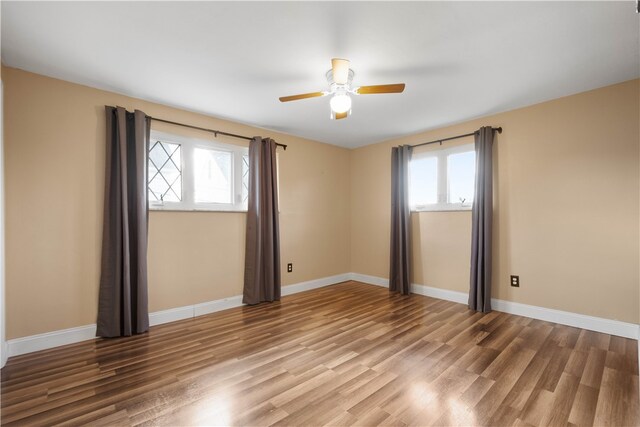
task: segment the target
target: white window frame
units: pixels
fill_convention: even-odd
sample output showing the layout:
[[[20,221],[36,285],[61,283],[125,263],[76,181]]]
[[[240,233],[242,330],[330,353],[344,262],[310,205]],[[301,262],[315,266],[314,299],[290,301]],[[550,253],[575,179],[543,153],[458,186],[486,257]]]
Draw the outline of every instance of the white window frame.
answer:
[[[437,175],[438,179],[437,186],[437,203],[411,206],[411,211],[419,212],[430,211],[467,211],[472,209],[472,202],[465,201],[465,204],[458,202],[452,203],[448,201],[449,193],[449,187],[448,166],[447,161],[449,155],[475,151],[475,145],[471,143],[435,150],[431,150],[413,154],[411,160],[418,159],[428,158],[432,157],[437,158]],[[409,178],[410,186],[409,191],[411,191],[411,177]]]
[[[168,143],[180,144],[181,148],[182,199],[180,202],[168,201],[149,201],[149,210],[166,211],[214,211],[247,212],[247,203],[242,201],[242,157],[248,154],[248,147],[170,134],[152,130],[150,136],[150,144],[157,140]],[[195,202],[194,165],[194,152],[195,148],[211,149],[221,151],[226,151],[232,153],[232,193],[231,197],[232,203],[209,203]]]

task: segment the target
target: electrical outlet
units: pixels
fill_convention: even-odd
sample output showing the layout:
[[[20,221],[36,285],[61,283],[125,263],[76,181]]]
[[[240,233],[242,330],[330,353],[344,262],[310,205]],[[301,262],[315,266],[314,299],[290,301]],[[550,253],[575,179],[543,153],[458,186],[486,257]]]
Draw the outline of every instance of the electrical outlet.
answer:
[[[289,273],[293,271],[293,268],[292,263],[288,263],[287,266],[287,272],[289,272]]]
[[[514,287],[518,287],[520,286],[519,281],[519,276],[515,275],[511,275],[510,278],[511,282],[511,286]]]

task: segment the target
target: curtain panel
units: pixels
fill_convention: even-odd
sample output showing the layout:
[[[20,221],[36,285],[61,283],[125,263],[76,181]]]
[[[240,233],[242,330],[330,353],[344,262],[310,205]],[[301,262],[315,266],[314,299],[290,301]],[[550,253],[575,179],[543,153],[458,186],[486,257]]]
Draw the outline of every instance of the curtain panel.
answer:
[[[147,331],[149,326],[147,284],[147,243],[148,231],[147,186],[147,158],[150,129],[150,121],[144,113],[137,110],[133,113],[127,111],[120,107],[106,107],[106,166],[101,270],[97,325],[97,336],[108,337],[129,336]]]
[[[493,207],[492,178],[492,152],[494,133],[492,126],[479,128],[475,135],[476,168],[475,193],[472,209],[472,230],[469,308],[477,311],[486,312],[491,311],[492,237],[492,211]]]
[[[389,290],[406,295],[410,294],[410,265],[411,257],[409,196],[408,192],[409,178],[409,163],[412,151],[412,146],[406,145],[392,148],[391,169],[391,218]]]
[[[248,205],[246,234],[243,303],[248,304],[255,304],[280,300],[281,288],[279,222],[276,152],[276,144],[274,140],[266,138],[254,137],[249,146],[249,174]]]

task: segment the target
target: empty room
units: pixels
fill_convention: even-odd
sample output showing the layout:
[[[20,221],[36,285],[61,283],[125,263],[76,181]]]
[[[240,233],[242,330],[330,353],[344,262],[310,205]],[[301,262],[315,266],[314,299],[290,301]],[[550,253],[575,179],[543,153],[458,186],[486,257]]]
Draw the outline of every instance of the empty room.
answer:
[[[640,1],[507,2],[416,2],[0,1],[0,99],[0,424],[15,426],[379,426],[640,426],[639,369],[640,287]]]

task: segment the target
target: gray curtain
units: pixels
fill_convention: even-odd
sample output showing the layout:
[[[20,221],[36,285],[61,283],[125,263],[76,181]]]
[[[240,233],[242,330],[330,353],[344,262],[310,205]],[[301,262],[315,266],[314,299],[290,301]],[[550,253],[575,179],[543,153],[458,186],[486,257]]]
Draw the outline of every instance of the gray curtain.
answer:
[[[472,210],[472,229],[469,307],[474,310],[484,312],[491,312],[491,277],[492,255],[492,210],[493,206],[492,185],[492,150],[494,134],[492,127],[481,127],[475,134],[476,169],[475,192]]]
[[[279,300],[281,295],[281,287],[279,231],[276,155],[276,143],[271,139],[263,139],[259,137],[255,137],[250,143],[249,152],[249,174],[248,205],[246,233],[245,261],[243,303],[248,304]]]
[[[412,150],[411,146],[406,145],[392,148],[391,181],[391,221],[389,289],[394,292],[398,292],[404,295],[410,294],[410,260],[411,256],[410,231],[410,214],[408,194],[408,181],[409,177],[408,170]]]
[[[97,326],[97,335],[104,337],[128,336],[147,331],[149,326],[147,286],[147,244],[148,222],[147,197],[147,154],[150,129],[150,121],[143,112],[136,110],[133,114],[120,107],[106,107],[106,167],[101,272]]]

